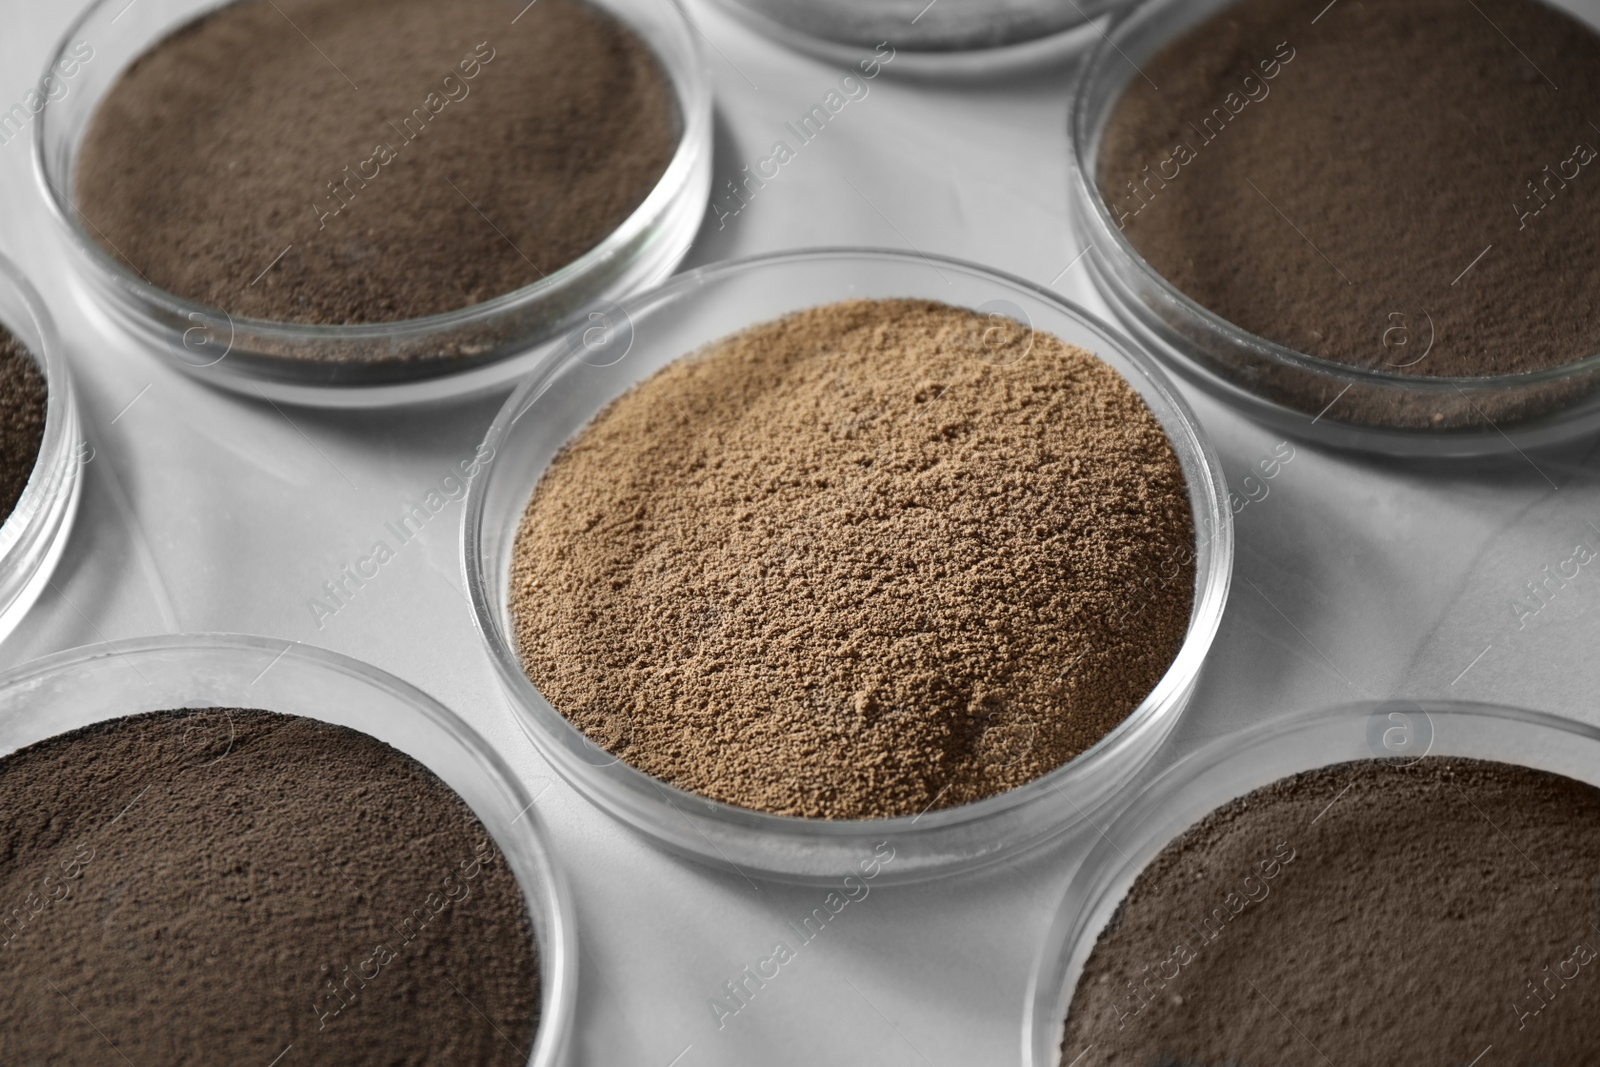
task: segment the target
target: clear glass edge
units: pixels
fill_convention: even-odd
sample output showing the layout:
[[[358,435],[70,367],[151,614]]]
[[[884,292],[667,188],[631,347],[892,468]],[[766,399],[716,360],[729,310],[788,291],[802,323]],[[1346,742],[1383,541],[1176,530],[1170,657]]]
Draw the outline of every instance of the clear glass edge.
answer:
[[[922,48],[902,44],[895,52],[897,67],[885,67],[886,71],[917,79],[944,77],[959,79],[1011,75],[1060,61],[1083,51],[1090,25],[1116,9],[1127,0],[1090,0],[1074,5],[1078,19],[1053,31],[992,46],[970,47]],[[742,0],[711,0],[735,18],[772,41],[827,62],[850,64],[866,56],[877,43],[827,38],[790,25]],[[884,27],[883,42],[894,46],[893,35]]]
[[[39,451],[21,497],[0,528],[0,616],[13,628],[29,605],[22,601],[47,579],[71,530],[81,481],[80,467],[75,451],[80,422],[72,378],[53,320],[40,297],[16,263],[0,254],[0,285],[10,289],[30,321],[37,344],[18,336],[40,366],[46,381],[46,420]]]

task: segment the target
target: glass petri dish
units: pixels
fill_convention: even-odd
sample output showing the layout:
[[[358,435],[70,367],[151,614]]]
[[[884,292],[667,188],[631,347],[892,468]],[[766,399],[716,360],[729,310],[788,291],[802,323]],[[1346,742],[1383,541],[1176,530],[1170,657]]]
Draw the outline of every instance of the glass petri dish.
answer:
[[[521,885],[535,932],[542,982],[541,1017],[528,1067],[551,1067],[564,1061],[575,1003],[577,955],[573,913],[565,880],[550,853],[542,823],[525,790],[503,761],[471,727],[425,693],[375,668],[335,653],[289,641],[231,634],[174,634],[82,647],[39,659],[0,675],[0,755],[83,726],[144,711],[222,706],[256,708],[303,716],[364,732],[415,758],[456,791],[489,830]]]
[[[470,489],[463,519],[464,569],[476,621],[516,716],[532,741],[573,788],[610,815],[668,850],[707,862],[792,882],[821,882],[850,873],[879,843],[888,842],[895,856],[878,877],[909,881],[1004,859],[1105,810],[1171,731],[1193,691],[1203,659],[1217,630],[1232,574],[1233,532],[1221,468],[1191,412],[1152,359],[1089,315],[1039,286],[959,261],[887,251],[845,249],[783,254],[720,264],[683,274],[657,289],[630,299],[568,338],[508,400],[485,437],[493,465]],[[849,298],[915,297],[1004,314],[1097,354],[1139,393],[1164,428],[1182,466],[1196,529],[1196,589],[1187,635],[1175,660],[1153,691],[1125,720],[1081,756],[1025,785],[972,804],[909,817],[873,820],[823,820],[774,815],[710,800],[649,777],[596,745],[553,708],[525,674],[512,641],[508,574],[516,531],[535,484],[556,453],[610,401],[669,363],[733,332],[806,308]]]
[[[482,393],[507,386],[539,359],[539,346],[578,319],[587,307],[647,287],[670,273],[685,254],[699,225],[709,196],[712,143],[710,82],[694,32],[676,0],[588,0],[631,28],[655,53],[674,90],[682,127],[676,151],[653,191],[618,228],[587,253],[532,285],[450,312],[394,322],[335,326],[279,322],[241,317],[158,289],[105,251],[90,233],[73,199],[77,159],[92,116],[127,66],[174,31],[233,0],[97,0],[71,27],[50,60],[53,70],[81,40],[94,47],[93,61],[81,64],[69,92],[40,115],[34,135],[34,164],[51,211],[90,299],[134,338],[184,371],[221,388],[305,406],[366,407],[412,404]]]
[[[1246,331],[1200,305],[1156,272],[1119,229],[1096,184],[1101,144],[1110,117],[1139,66],[1172,41],[1227,7],[1234,0],[1143,0],[1119,16],[1079,71],[1070,118],[1070,201],[1074,224],[1094,253],[1087,258],[1091,277],[1121,326],[1183,376],[1280,432],[1352,450],[1418,457],[1480,456],[1552,445],[1600,430],[1600,352],[1561,366],[1517,374],[1482,376],[1426,376],[1357,367],[1303,353]]]
[[[1032,67],[1084,49],[1093,36],[1087,25],[1122,4],[1121,0],[915,0],[718,0],[725,9],[766,36],[822,58],[852,65],[873,55],[880,45],[888,45],[893,70],[915,76],[980,76]]]
[[[1092,949],[1141,871],[1168,844],[1221,805],[1289,775],[1348,761],[1376,758],[1416,760],[1430,756],[1467,757],[1523,765],[1600,786],[1600,728],[1545,713],[1481,704],[1439,701],[1389,701],[1283,714],[1216,740],[1176,762],[1140,792],[1138,798],[1109,822],[1070,880],[1041,948],[1024,1002],[1021,1052],[1024,1067],[1059,1067],[1069,1003]]]
[[[47,384],[46,421],[37,459],[19,502],[0,526],[0,640],[13,631],[47,584],[65,546],[76,511],[81,485],[80,468],[88,453],[81,451],[81,427],[70,373],[51,319],[35,291],[12,262],[0,255],[0,322],[36,360]]]

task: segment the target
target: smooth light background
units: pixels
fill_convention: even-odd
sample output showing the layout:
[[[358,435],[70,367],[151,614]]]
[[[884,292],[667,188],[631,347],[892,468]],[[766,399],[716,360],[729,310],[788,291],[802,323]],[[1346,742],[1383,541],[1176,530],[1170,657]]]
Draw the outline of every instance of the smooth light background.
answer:
[[[89,307],[47,218],[25,138],[0,146],[0,250],[18,261],[44,295],[70,352],[92,453],[76,528],[52,583],[18,632],[0,646],[0,668],[70,646],[180,629],[245,631],[322,645],[366,660],[430,691],[474,724],[533,786],[575,890],[582,945],[576,1062],[597,1065],[1005,1064],[1017,1062],[1024,991],[1039,940],[1082,846],[1072,840],[992,871],[913,887],[879,887],[846,910],[720,1030],[707,999],[790,936],[786,924],[818,907],[826,891],[761,884],[664,856],[592,810],[551,774],[511,719],[471,621],[459,567],[459,503],[451,504],[336,616],[318,625],[307,600],[473,450],[501,398],[427,411],[349,414],[281,408],[216,392],[183,376],[120,333]],[[1591,444],[1529,459],[1428,466],[1340,455],[1295,442],[1295,456],[1238,515],[1235,587],[1209,667],[1169,757],[1277,710],[1397,697],[1443,697],[1514,703],[1600,723],[1600,560],[1586,568],[1523,626],[1512,603],[1581,542],[1600,552],[1600,450]],[[892,64],[735,217],[708,215],[688,265],[801,246],[856,244],[951,254],[1010,271],[1097,309],[1067,216],[1066,123],[1070,62],[981,82],[905,79]],[[775,44],[701,0],[691,6],[716,84],[716,186],[759,158],[848,71]],[[22,99],[80,4],[0,2],[0,110]],[[1281,440],[1185,386],[1242,499],[1244,478]],[[1588,0],[1582,14],[1600,25],[1600,2]]]

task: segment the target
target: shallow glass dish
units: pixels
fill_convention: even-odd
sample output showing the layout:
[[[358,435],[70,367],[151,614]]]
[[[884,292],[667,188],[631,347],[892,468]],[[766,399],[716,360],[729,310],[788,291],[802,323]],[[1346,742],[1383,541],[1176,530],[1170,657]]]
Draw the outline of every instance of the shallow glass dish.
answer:
[[[727,10],[769,37],[821,57],[850,64],[873,55],[880,44],[889,46],[894,70],[915,75],[982,75],[1033,66],[1085,48],[1092,37],[1087,25],[1125,0],[934,0],[742,0],[718,0]]]
[[[1099,151],[1107,123],[1137,68],[1172,41],[1228,6],[1234,0],[1144,0],[1118,17],[1079,72],[1070,119],[1070,199],[1075,227],[1094,252],[1087,259],[1091,276],[1121,326],[1187,378],[1284,433],[1356,450],[1414,456],[1475,456],[1550,445],[1600,430],[1600,352],[1558,367],[1524,373],[1489,376],[1423,376],[1353,366],[1297,351],[1236,327],[1189,297],[1159,274],[1120,231],[1098,188]]]
[[[82,461],[88,456],[82,449],[80,421],[70,373],[52,322],[36,292],[9,260],[0,256],[0,322],[35,359],[45,379],[47,391],[45,428],[33,470],[17,505],[0,526],[0,640],[12,632],[45,587],[67,541],[80,494]]]
[[[1415,761],[1430,756],[1467,757],[1527,766],[1600,786],[1600,729],[1545,713],[1472,703],[1395,701],[1302,711],[1272,718],[1214,741],[1171,766],[1110,821],[1069,882],[1044,941],[1025,998],[1022,1033],[1022,1063],[1027,1067],[1060,1067],[1068,1005],[1094,945],[1141,871],[1164,847],[1221,805],[1287,776],[1343,762],[1375,758]]]
[[[139,342],[203,381],[238,392],[307,406],[364,407],[424,402],[494,390],[525,374],[539,357],[538,346],[580,318],[587,306],[647,287],[669,274],[686,253],[708,201],[712,144],[710,83],[696,36],[676,0],[588,0],[631,28],[652,49],[673,87],[682,127],[675,154],[652,192],[617,229],[583,256],[533,284],[468,307],[435,315],[386,323],[329,326],[267,321],[236,316],[156,288],[108,253],[86,227],[73,199],[76,163],[91,117],[129,64],[182,26],[234,0],[98,0],[73,24],[50,61],[53,70],[79,41],[91,44],[92,60],[80,63],[67,93],[40,114],[34,137],[35,162],[45,195],[90,298]]]
[[[520,386],[500,412],[484,441],[493,450],[491,471],[470,488],[463,519],[464,568],[476,620],[517,717],[533,742],[566,780],[601,809],[668,849],[712,863],[789,881],[818,882],[848,874],[883,841],[895,850],[883,878],[909,880],[998,860],[1055,835],[1117,803],[1122,786],[1146,763],[1185,707],[1220,620],[1231,577],[1233,533],[1221,468],[1192,414],[1152,359],[1078,308],[1033,284],[953,260],[874,250],[817,250],[736,261],[689,272],[651,292],[631,298],[561,344],[549,362]],[[646,775],[591,742],[543,697],[522,669],[512,638],[508,576],[514,539],[531,493],[553,456],[609,402],[665,365],[731,333],[803,309],[850,298],[923,298],[1000,314],[1094,352],[1128,381],[1160,421],[1183,468],[1196,530],[1196,589],[1187,637],[1167,673],[1139,707],[1086,753],[1026,785],[972,804],[896,819],[835,821],[772,815],[699,797]]]
[[[540,1023],[528,1067],[552,1067],[565,1061],[575,1002],[577,955],[573,913],[564,878],[550,854],[540,816],[523,787],[498,755],[472,728],[428,695],[390,675],[348,657],[286,640],[227,634],[177,634],[88,646],[39,659],[0,675],[0,755],[84,726],[145,711],[213,707],[254,708],[298,715],[340,725],[373,736],[423,763],[463,799],[493,836],[521,885],[535,933],[542,983]]]

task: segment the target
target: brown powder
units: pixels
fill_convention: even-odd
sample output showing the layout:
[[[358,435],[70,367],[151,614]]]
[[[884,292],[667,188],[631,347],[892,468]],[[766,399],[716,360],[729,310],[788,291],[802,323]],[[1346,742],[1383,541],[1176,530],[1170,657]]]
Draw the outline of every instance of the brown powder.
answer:
[[[1084,751],[1132,712],[1167,670],[1185,635],[1193,596],[1193,526],[1181,469],[1159,423],[1126,381],[1096,357],[1046,334],[934,302],[891,300],[830,304],[752,328],[670,365],[608,407],[557,457],[534,490],[516,541],[509,588],[522,664],[553,705],[600,744],[641,770],[707,797],[774,813],[825,818],[889,817],[967,803],[1029,781]]]
[[[32,745],[0,761],[0,910],[0,1061],[7,1063],[270,1064],[292,1046],[284,1064],[525,1064],[539,1009],[539,978],[525,905],[517,882],[482,826],[455,793],[415,761],[364,734],[308,719],[259,711],[212,709],[144,714],[98,724]]]
[[[1482,1063],[1592,1063],[1600,1053],[1600,897],[1600,790],[1560,776],[1496,762],[1433,758],[1411,766],[1367,760],[1284,779],[1219,809],[1161,852],[1139,877],[1087,962],[1068,1015],[1062,1062],[1085,1067],[1311,1067],[1473,1062],[1492,1046]]]
[[[1299,351],[1349,364],[1415,375],[1492,375],[1555,366],[1600,353],[1600,320],[1592,312],[1600,271],[1600,37],[1570,17],[1534,0],[1346,0],[1330,6],[1302,0],[1239,0],[1164,48],[1132,80],[1105,130],[1099,183],[1108,205],[1151,266],[1198,303],[1244,329]],[[1441,421],[1450,411],[1388,412],[1379,421]],[[1339,387],[1322,396],[1287,398],[1315,412]]]
[[[45,428],[47,404],[47,386],[44,376],[32,358],[10,332],[0,325],[0,523],[12,513],[25,489],[37,461]]]
[[[526,8],[494,0],[244,0],[179,30],[131,66],[100,106],[84,142],[77,178],[78,203],[98,241],[159,287],[239,316],[318,324],[385,322],[459,309],[531,284],[587,253],[638,207],[660,178],[676,147],[680,126],[671,87],[653,54],[631,30],[581,0],[543,0]]]

